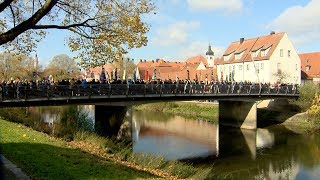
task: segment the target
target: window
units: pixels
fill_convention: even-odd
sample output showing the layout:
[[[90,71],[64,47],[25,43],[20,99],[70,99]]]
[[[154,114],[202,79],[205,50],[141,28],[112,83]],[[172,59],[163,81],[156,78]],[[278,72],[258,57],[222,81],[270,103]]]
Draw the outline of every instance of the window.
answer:
[[[291,55],[291,50],[288,50],[288,57],[292,56]]]
[[[262,62],[260,67],[262,71],[264,68],[264,63],[263,64]]]
[[[256,57],[256,52],[252,52],[251,55],[252,57]]]
[[[283,57],[283,49],[280,49],[280,57]]]
[[[247,64],[247,68],[245,69],[249,70],[249,64]]]
[[[252,51],[251,55],[253,56],[251,57],[258,57],[260,51],[258,50],[254,50],[256,51]]]
[[[242,65],[239,65],[239,71],[242,71]]]
[[[278,73],[281,72],[281,63],[277,63],[277,69]]]
[[[298,66],[299,65],[295,64],[296,70],[298,70]]]
[[[261,56],[264,57],[265,55],[265,50],[261,50]]]
[[[306,71],[309,71],[311,66],[307,65],[306,67]]]

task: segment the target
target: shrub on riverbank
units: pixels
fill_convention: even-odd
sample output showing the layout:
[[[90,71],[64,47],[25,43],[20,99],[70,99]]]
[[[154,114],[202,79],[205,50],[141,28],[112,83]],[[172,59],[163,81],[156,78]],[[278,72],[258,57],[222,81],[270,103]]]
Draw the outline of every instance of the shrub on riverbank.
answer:
[[[320,93],[320,86],[313,83],[306,83],[306,84],[302,86],[299,88],[300,96],[297,100],[295,100],[291,101],[291,103],[299,106],[302,113],[306,111],[311,107],[313,99],[314,99],[316,93]]]
[[[316,126],[320,126],[320,95],[317,93],[316,93],[313,100],[312,99],[312,103],[311,107],[307,110],[307,114],[308,116]]]
[[[168,102],[152,103],[135,106],[134,109],[139,110],[146,111],[144,110],[150,111],[161,112],[173,114],[181,116],[186,118],[199,119],[215,122],[217,120],[218,112],[218,107],[216,104],[210,103],[203,103],[195,101],[191,101],[193,102]]]
[[[290,103],[299,106],[301,112],[306,112],[304,113],[298,114],[297,116],[289,119],[285,124],[292,124],[303,129],[307,132],[312,132],[317,131],[320,127],[320,99],[319,95],[320,91],[320,86],[316,84],[312,83],[306,83],[306,84],[302,86],[299,88],[300,96],[297,100],[290,101]]]

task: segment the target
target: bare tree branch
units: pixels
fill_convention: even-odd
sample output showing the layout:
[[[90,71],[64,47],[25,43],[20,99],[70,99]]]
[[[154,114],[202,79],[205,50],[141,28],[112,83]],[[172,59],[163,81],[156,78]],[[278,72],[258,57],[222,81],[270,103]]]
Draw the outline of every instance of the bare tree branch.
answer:
[[[26,31],[30,29],[34,26],[56,5],[57,1],[58,0],[47,0],[46,2],[35,14],[25,21],[24,21],[15,27],[4,33],[0,35],[0,45],[4,44],[13,40],[19,35]]]
[[[0,12],[3,12],[5,8],[6,9],[11,3],[12,2],[15,0],[4,0],[0,5]]]
[[[10,10],[12,14],[13,18],[14,28],[16,25],[16,18],[14,12],[14,11],[11,5],[9,6],[10,8]]]

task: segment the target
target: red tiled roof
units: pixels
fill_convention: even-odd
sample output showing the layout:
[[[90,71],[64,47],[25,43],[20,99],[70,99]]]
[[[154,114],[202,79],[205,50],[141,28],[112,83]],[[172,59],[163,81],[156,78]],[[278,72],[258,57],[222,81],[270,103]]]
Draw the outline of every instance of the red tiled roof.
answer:
[[[184,62],[189,63],[195,64],[196,63],[203,62],[206,67],[207,65],[207,59],[201,55],[200,55],[193,57],[189,58]]]
[[[163,80],[167,79],[176,80],[177,77],[181,80],[189,79],[188,78],[188,70],[189,72],[189,78],[192,80],[196,78],[197,75],[199,81],[200,80],[205,80],[205,77],[207,74],[209,82],[212,78],[211,77],[212,72],[214,75],[214,79],[216,76],[216,69],[214,68],[208,68],[205,70],[197,70],[198,67],[201,62],[206,62],[206,60],[202,55],[194,57],[188,59],[184,62],[175,62],[157,61],[159,62],[153,61],[143,61],[138,63],[138,67],[141,79],[146,79],[146,74],[148,74],[149,78],[150,79],[151,79],[154,72],[156,69],[156,78],[160,78]],[[145,72],[148,71],[148,73]]]
[[[306,79],[311,79],[316,77],[320,77],[320,52],[312,52],[314,53],[309,53],[299,54],[299,55],[301,62],[301,71],[307,75]],[[310,67],[309,71],[306,71],[306,67],[309,66],[311,66]]]
[[[272,34],[266,36],[256,37],[257,38],[245,39],[241,44],[240,41],[232,42],[228,48],[226,50],[223,55],[224,56],[226,56],[231,55],[230,59],[226,61],[224,61],[223,57],[219,60],[218,59],[217,64],[225,64],[241,62],[248,61],[252,61],[252,58],[251,53],[256,51],[260,49],[264,50],[270,48],[268,52],[265,56],[262,56],[260,52],[257,57],[254,57],[254,60],[265,60],[269,59],[272,54],[282,38],[285,34],[284,32],[280,33]],[[238,59],[235,59],[235,54],[239,54],[241,53],[243,52],[242,56]]]

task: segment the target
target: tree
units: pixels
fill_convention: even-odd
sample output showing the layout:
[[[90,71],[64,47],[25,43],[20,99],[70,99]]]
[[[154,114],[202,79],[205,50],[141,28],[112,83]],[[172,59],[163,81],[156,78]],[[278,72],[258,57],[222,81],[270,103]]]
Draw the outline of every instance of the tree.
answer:
[[[286,83],[287,81],[290,77],[290,75],[284,71],[283,71],[279,69],[276,73],[272,74],[277,78],[277,82],[282,83]]]
[[[62,54],[54,57],[47,66],[44,71],[44,72],[46,75],[47,76],[52,75],[54,80],[56,81],[64,79],[70,79],[74,78],[75,79],[79,78],[80,72],[80,70],[75,61],[75,60],[64,54]]]
[[[16,55],[12,53],[5,52],[5,53],[0,54],[0,79],[3,80],[7,81],[11,79],[12,78],[16,80],[16,79],[25,80],[23,79],[31,80],[33,76],[33,72],[39,72],[40,68],[34,66],[35,59],[25,55]]]
[[[65,30],[71,32],[67,42],[71,50],[79,54],[74,58],[79,58],[81,67],[95,67],[117,59],[127,52],[128,49],[141,47],[147,43],[146,33],[149,29],[148,25],[142,21],[143,15],[154,11],[154,4],[149,0],[2,0],[0,4],[0,12],[2,17],[0,20],[0,45],[11,51],[18,51],[21,53],[29,53],[33,51],[37,44],[46,34],[46,30],[51,29]]]

